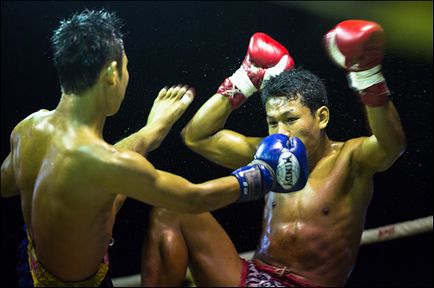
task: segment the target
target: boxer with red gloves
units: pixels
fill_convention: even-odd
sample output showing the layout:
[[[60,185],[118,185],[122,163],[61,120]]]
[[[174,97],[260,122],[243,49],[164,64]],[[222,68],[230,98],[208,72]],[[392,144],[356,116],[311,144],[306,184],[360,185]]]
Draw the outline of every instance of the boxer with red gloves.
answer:
[[[254,93],[263,87],[265,81],[269,80],[273,76],[277,75],[283,71],[294,67],[294,61],[285,47],[265,33],[257,32],[250,39],[246,55],[240,68],[231,76],[225,79],[216,92],[227,96],[234,110],[239,107]]]
[[[291,187],[291,193],[277,193],[285,184],[281,177],[279,185],[263,183],[272,190],[266,195],[260,238],[252,260],[240,259],[233,242],[209,212],[198,215],[182,214],[156,208],[151,217],[153,238],[146,243],[142,274],[144,284],[152,286],[174,286],[182,284],[188,262],[197,286],[303,287],[322,286],[339,287],[344,286],[355,265],[367,211],[373,192],[373,176],[391,166],[405,149],[405,135],[394,105],[388,97],[389,92],[381,71],[384,47],[384,31],[377,23],[359,20],[350,20],[340,23],[326,35],[324,44],[332,59],[347,70],[351,88],[356,90],[365,106],[372,135],[340,141],[331,140],[326,132],[330,116],[327,93],[323,81],[310,71],[295,68],[287,50],[276,42],[257,34],[252,37],[246,57],[240,69],[222,83],[218,91],[203,105],[183,130],[183,140],[189,148],[221,166],[235,168],[246,165],[234,172],[242,186],[253,187],[246,177],[252,179],[261,172],[262,179],[269,180],[268,171],[279,171],[278,167],[294,167],[290,150],[298,161],[303,158],[293,148],[302,143],[306,150],[308,167],[307,182]],[[230,114],[256,90],[260,90],[265,110],[269,137],[274,136],[277,141],[269,142],[260,137],[249,137],[224,127]],[[246,189],[240,200],[255,198],[259,189]],[[287,140],[277,140],[285,136],[296,141],[290,146],[281,146]],[[267,166],[257,162],[250,163],[253,155],[259,155],[259,160],[266,160]],[[294,183],[291,175],[287,173],[289,183]],[[263,147],[267,147],[267,153],[261,153]],[[321,45],[321,34],[317,41]],[[177,250],[172,254],[165,252]],[[277,149],[278,153],[269,153]]]

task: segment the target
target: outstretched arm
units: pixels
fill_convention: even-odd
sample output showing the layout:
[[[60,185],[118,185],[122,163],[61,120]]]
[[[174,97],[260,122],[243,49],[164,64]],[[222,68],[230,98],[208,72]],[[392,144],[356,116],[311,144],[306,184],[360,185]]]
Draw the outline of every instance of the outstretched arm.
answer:
[[[289,140],[287,136],[277,134],[266,137],[259,147],[256,156],[256,160],[248,165],[233,171],[232,176],[224,177],[197,184],[192,183],[183,177],[155,169],[152,164],[139,154],[131,151],[120,152],[109,148],[105,145],[95,144],[76,151],[74,157],[79,165],[74,165],[73,171],[67,171],[65,177],[70,181],[82,183],[90,183],[90,190],[101,190],[113,194],[121,193],[126,196],[148,204],[181,212],[196,213],[215,210],[238,200],[243,202],[259,199],[271,190],[286,193],[294,191],[305,184],[307,177],[307,159],[301,141]],[[300,165],[286,165],[287,161],[291,161],[295,157]],[[290,153],[293,157],[279,157]],[[300,175],[296,180],[292,175]],[[86,177],[85,182],[82,177]]]
[[[340,23],[324,37],[327,51],[333,60],[339,65],[347,70],[350,87],[354,89],[365,105],[368,119],[373,135],[363,139],[353,155],[356,163],[374,173],[383,171],[390,167],[403,152],[405,148],[405,135],[397,112],[395,107],[388,97],[390,93],[381,71],[381,64],[384,54],[384,31],[381,26],[374,22],[361,20],[348,20]]]
[[[143,156],[133,151],[119,151],[113,148],[108,150],[106,145],[93,144],[92,147],[75,151],[76,165],[73,170],[64,172],[69,181],[90,183],[89,191],[103,191],[107,193],[116,195],[114,208],[118,210],[123,201],[127,197],[155,206],[186,213],[195,213],[214,210],[236,201],[239,197],[239,185],[236,178],[230,176],[198,184],[194,184],[182,177],[164,171],[158,170]],[[84,174],[86,179],[82,180]]]
[[[294,62],[285,47],[264,33],[255,33],[251,38],[246,56],[240,68],[231,76],[225,79],[218,89],[216,94],[205,103],[187,125],[182,133],[184,141],[189,148],[210,160],[222,166],[234,169],[249,162],[262,138],[258,137],[247,137],[233,131],[223,129],[225,123],[231,112],[239,107],[255,92],[261,90],[265,81],[287,69],[293,68]]]

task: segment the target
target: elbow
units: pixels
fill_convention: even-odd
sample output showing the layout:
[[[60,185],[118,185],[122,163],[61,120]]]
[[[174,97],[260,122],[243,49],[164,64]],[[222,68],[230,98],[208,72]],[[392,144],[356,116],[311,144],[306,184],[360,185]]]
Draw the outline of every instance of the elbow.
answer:
[[[407,144],[405,134],[402,129],[398,129],[395,133],[393,137],[389,137],[387,140],[383,138],[383,141],[380,141],[380,146],[382,146],[385,154],[388,155],[393,158],[397,158],[401,156],[405,151],[407,147]]]
[[[404,133],[403,130],[400,134],[400,135],[397,142],[397,152],[398,156],[402,155],[405,151],[407,147],[407,141]]]
[[[16,183],[11,161],[10,154],[2,164],[1,169],[1,187],[0,194],[1,198],[7,198],[20,195],[20,192]]]
[[[401,144],[399,151],[399,155],[402,155],[405,151],[407,148],[407,143],[405,139],[404,140]]]
[[[189,148],[194,151],[196,150],[199,145],[200,142],[199,139],[195,139],[192,134],[188,126],[187,126],[183,128],[181,132],[181,137],[184,144]]]
[[[406,142],[405,137],[401,137],[403,138],[397,140],[394,144],[393,146],[389,146],[389,148],[384,150],[383,155],[383,157],[382,166],[377,169],[377,172],[382,172],[390,168],[406,150]]]

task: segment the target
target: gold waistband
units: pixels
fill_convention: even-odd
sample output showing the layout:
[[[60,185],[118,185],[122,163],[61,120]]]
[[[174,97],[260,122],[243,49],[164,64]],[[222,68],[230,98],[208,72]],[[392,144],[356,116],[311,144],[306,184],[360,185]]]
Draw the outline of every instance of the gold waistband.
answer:
[[[34,287],[96,287],[100,286],[107,273],[109,267],[107,254],[104,258],[104,262],[101,263],[98,270],[96,274],[87,279],[79,281],[70,282],[66,282],[59,279],[48,271],[43,265],[39,263],[36,254],[33,243],[28,231],[27,230],[28,246],[27,244],[28,261],[30,269],[31,274],[33,279]]]

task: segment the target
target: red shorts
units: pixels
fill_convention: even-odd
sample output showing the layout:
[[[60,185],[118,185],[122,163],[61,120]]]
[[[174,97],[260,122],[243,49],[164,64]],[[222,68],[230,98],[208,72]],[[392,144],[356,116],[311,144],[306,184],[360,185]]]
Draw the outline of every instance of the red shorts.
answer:
[[[319,287],[300,278],[285,272],[284,268],[279,268],[267,265],[261,264],[257,261],[253,260],[247,260],[243,259],[243,267],[240,285],[240,287]]]

